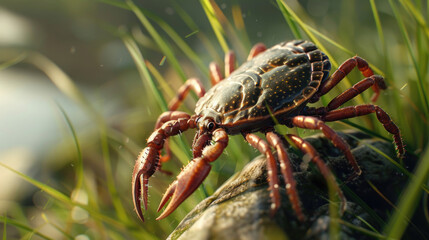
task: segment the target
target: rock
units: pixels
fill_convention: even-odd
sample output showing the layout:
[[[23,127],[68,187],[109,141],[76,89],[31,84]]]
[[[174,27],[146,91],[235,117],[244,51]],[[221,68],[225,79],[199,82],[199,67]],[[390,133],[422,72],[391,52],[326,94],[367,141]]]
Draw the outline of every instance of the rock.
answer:
[[[325,180],[311,163],[304,170],[299,166],[306,166],[300,157],[301,153],[293,149],[289,149],[289,154],[294,165],[294,176],[297,182],[297,187],[302,203],[302,207],[307,218],[306,222],[299,222],[292,210],[283,184],[280,189],[282,203],[280,208],[274,217],[270,217],[270,207],[271,201],[269,196],[265,158],[261,156],[256,158],[247,164],[243,169],[228,180],[211,196],[201,202],[185,217],[168,239],[256,239],[330,239],[329,233],[332,222],[328,202],[329,198]],[[369,182],[391,201],[395,201],[406,180],[389,160],[376,151],[382,152],[393,159],[396,159],[393,144],[377,139],[373,139],[362,133],[352,132],[340,135],[351,145],[352,152],[364,172],[356,180],[346,181],[353,173],[350,165],[345,159],[341,151],[331,145],[329,140],[319,135],[307,139],[316,149],[335,174],[340,183],[347,182],[342,187],[348,201],[346,212],[341,216],[341,220],[350,224],[340,224],[336,221],[338,227],[339,239],[366,239],[370,237],[355,229],[360,227],[368,230],[368,225],[380,229],[380,218],[385,218],[387,213],[391,208],[368,183]],[[355,138],[362,139],[358,143]],[[279,176],[282,183],[283,178]]]

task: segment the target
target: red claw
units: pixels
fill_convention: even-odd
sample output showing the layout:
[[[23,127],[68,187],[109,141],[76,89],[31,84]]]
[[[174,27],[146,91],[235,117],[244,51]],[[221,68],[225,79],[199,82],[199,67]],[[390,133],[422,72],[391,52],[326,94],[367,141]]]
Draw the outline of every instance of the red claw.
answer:
[[[148,179],[152,176],[156,169],[159,161],[159,155],[158,150],[152,147],[146,147],[140,154],[136,161],[136,163],[133,171],[132,182],[132,189],[133,201],[135,209],[140,219],[144,222],[144,219],[141,207],[141,202],[143,201],[144,208],[147,209],[148,195]]]
[[[159,212],[171,197],[171,200],[164,211],[156,220],[159,220],[164,218],[171,214],[182,202],[194,192],[207,176],[211,169],[211,165],[205,159],[200,157],[195,159],[188,164],[178,176],[176,181],[173,182],[166,191],[164,195],[158,208]]]

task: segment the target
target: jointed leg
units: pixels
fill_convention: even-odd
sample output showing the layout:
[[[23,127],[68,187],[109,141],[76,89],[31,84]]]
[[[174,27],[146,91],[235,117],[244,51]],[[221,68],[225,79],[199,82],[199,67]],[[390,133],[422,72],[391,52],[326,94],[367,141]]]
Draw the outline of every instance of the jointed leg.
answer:
[[[376,75],[372,76],[364,79],[354,85],[350,88],[331,100],[326,108],[327,111],[330,111],[336,109],[345,103],[358,95],[369,88],[375,85],[385,85],[383,77]],[[372,99],[373,103],[376,99]]]
[[[266,50],[266,46],[262,43],[257,43],[259,44],[255,44],[252,48],[248,56],[247,60],[251,60],[252,59],[258,55]]]
[[[190,78],[192,79],[189,79],[179,88],[178,93],[175,98],[174,98],[170,101],[169,106],[168,105],[170,111],[175,111],[180,105],[191,89],[200,97],[204,96],[205,92],[204,86],[202,84],[199,79],[195,78]]]
[[[321,130],[326,137],[331,140],[334,146],[340,149],[345,155],[347,159],[352,166],[354,170],[356,175],[361,175],[361,170],[350,150],[349,145],[332,129],[328,126],[321,120],[317,118],[309,116],[297,116],[292,119],[292,124],[297,127],[308,129]]]
[[[228,77],[235,69],[235,59],[236,61],[235,53],[233,51],[229,51],[225,56],[225,77]]]
[[[212,85],[213,86],[215,85],[224,79],[219,66],[216,62],[211,62],[209,66],[210,77]],[[224,62],[225,72],[225,77],[228,77],[235,69],[235,55],[233,51],[229,51],[225,56]]]
[[[213,86],[215,85],[224,79],[221,72],[220,68],[218,64],[214,62],[213,62],[209,64],[209,69],[211,82]],[[233,51],[229,51],[225,56],[224,63],[225,71],[225,77],[228,77],[235,69],[235,63],[236,59],[235,55]],[[251,50],[248,56],[248,60],[250,60],[259,54],[265,51],[266,49],[265,45],[261,43],[257,43]]]
[[[323,176],[326,180],[334,189],[337,193],[341,201],[341,206],[340,208],[341,212],[344,212],[346,208],[346,200],[343,194],[336,181],[334,176],[330,170],[325,164],[318,154],[317,152],[312,145],[300,137],[290,134],[288,134],[288,136],[295,145],[303,152],[310,155],[311,159],[312,162],[315,163],[318,168]]]
[[[172,183],[166,191],[162,199],[158,208],[158,212],[165,205],[170,198],[172,199],[162,214],[156,219],[158,220],[166,217],[178,207],[187,197],[193,193],[207,176],[211,168],[210,162],[212,162],[220,156],[228,143],[228,136],[224,129],[218,128],[212,133],[213,137],[212,138],[215,144],[206,146],[203,151],[201,156],[192,160],[181,172],[177,177],[177,180]]]
[[[210,77],[212,86],[213,86],[220,82],[223,78],[220,68],[218,64],[214,62],[211,62],[209,66]]]
[[[396,125],[390,118],[388,114],[382,109],[378,106],[370,104],[366,105],[351,106],[339,109],[328,112],[322,118],[323,121],[334,121],[338,120],[351,118],[359,116],[366,115],[373,113],[376,113],[377,118],[379,121],[388,132],[392,134],[397,148],[399,157],[401,158],[405,152],[404,146],[402,140],[399,128]]]
[[[185,98],[191,89],[200,97],[204,96],[205,90],[202,84],[199,79],[195,78],[191,78],[186,81],[179,89],[176,97],[171,100],[168,106],[170,111],[164,113],[159,117],[155,126],[155,130],[161,126],[164,123],[170,120],[178,119],[182,117],[189,116],[187,113],[176,111],[182,103]],[[171,156],[171,151],[169,147],[168,141],[166,141],[164,149],[165,149],[166,155],[161,157],[161,162],[165,162],[169,160]],[[160,167],[160,171],[164,172],[168,174],[170,172],[163,171]]]
[[[296,182],[293,177],[293,173],[291,163],[282,140],[276,133],[272,132],[267,132],[266,136],[268,143],[276,149],[278,156],[278,161],[280,162],[280,166],[281,172],[284,178],[286,190],[292,207],[296,214],[298,219],[302,222],[305,221],[305,217],[303,213],[302,214],[301,204],[298,193],[296,187]]]
[[[184,112],[178,111],[167,111],[169,112],[165,112],[159,116],[155,125],[154,131],[155,131],[159,128],[166,122],[173,120],[177,120],[183,118],[190,118],[190,115]],[[162,170],[161,166],[163,162],[167,162],[171,157],[171,151],[168,144],[168,140],[164,142],[164,149],[166,154],[162,156],[160,156],[159,170],[164,173],[171,174],[170,172]]]
[[[269,145],[267,142],[256,135],[251,133],[244,135],[247,142],[266,156],[267,160],[267,168],[269,184],[270,196],[272,201],[271,208],[271,215],[273,216],[277,211],[280,205],[279,182],[277,172],[277,165],[275,160],[273,156]]]
[[[158,118],[156,123],[154,129],[155,130],[162,126],[164,123],[172,120],[176,120],[182,118],[190,118],[190,115],[184,112],[180,111],[168,111],[163,113],[158,117]]]
[[[371,68],[369,67],[367,62],[363,59],[357,56],[354,57],[347,60],[333,73],[329,79],[325,81],[316,94],[316,97],[320,97],[324,95],[328,92],[350,73],[353,69],[353,68],[357,67],[366,78],[373,76],[374,74]],[[385,89],[386,85],[382,82],[376,82],[376,84],[372,85],[373,91],[374,89],[374,94],[371,100],[376,101],[379,95],[380,89]]]

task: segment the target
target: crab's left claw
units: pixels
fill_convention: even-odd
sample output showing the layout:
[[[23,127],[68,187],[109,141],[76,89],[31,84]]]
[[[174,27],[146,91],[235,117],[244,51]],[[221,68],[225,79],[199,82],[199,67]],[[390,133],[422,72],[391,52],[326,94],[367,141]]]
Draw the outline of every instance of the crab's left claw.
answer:
[[[191,161],[183,170],[178,176],[176,181],[173,182],[166,191],[162,199],[158,208],[159,212],[171,197],[170,202],[164,211],[156,220],[162,219],[166,217],[170,214],[189,196],[194,192],[207,176],[211,169],[211,165],[204,158],[200,157]]]
[[[146,147],[140,154],[138,158],[134,167],[132,178],[132,189],[133,201],[135,209],[140,219],[144,221],[141,205],[142,201],[145,209],[147,209],[148,195],[148,180],[153,174],[156,171],[159,160],[159,155],[158,150],[152,147]]]

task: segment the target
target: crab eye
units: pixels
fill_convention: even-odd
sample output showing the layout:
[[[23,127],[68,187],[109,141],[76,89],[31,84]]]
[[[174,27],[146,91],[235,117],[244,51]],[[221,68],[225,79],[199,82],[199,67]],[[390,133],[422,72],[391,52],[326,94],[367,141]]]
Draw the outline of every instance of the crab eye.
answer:
[[[213,122],[209,122],[207,125],[207,130],[211,131],[212,130],[215,128],[215,124]]]

